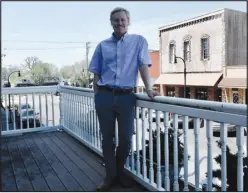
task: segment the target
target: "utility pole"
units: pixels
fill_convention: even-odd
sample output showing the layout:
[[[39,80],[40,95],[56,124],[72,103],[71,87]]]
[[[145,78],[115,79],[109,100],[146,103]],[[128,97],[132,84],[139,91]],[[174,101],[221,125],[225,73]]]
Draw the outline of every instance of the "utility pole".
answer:
[[[89,63],[89,56],[90,42],[86,42],[86,65],[87,63],[86,75],[89,75],[87,76],[88,80],[88,88],[90,84],[90,74],[88,73]]]

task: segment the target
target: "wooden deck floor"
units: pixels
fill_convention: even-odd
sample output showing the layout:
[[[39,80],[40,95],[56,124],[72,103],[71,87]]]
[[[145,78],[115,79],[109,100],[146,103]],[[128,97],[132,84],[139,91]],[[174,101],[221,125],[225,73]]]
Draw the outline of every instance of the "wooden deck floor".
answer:
[[[71,191],[95,191],[97,186],[101,183],[105,175],[105,172],[101,157],[92,152],[78,141],[64,132],[57,132],[37,133],[30,133],[19,136],[7,137],[1,138],[1,191]],[[124,189],[118,186],[113,188],[112,191],[148,191],[136,183],[131,189]]]

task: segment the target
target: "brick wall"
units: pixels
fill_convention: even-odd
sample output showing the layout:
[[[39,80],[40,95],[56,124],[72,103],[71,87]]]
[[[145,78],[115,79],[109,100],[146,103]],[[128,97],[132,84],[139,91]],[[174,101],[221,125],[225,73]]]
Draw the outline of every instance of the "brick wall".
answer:
[[[151,77],[156,78],[158,78],[160,75],[160,60],[159,53],[160,55],[159,51],[150,51],[149,53],[152,64],[152,65],[149,69],[149,70]]]

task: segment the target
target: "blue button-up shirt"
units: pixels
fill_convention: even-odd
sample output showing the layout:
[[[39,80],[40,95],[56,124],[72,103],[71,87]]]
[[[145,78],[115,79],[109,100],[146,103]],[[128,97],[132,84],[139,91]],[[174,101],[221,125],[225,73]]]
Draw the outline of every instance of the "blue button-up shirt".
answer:
[[[130,34],[126,33],[120,40],[116,40],[114,36],[99,43],[96,48],[89,66],[89,71],[96,74],[100,75],[100,79],[97,83],[97,85],[102,86],[107,86],[112,88],[116,88],[127,89],[136,87],[138,72],[140,66],[145,65],[152,66],[148,51],[148,44],[145,38],[140,35]]]

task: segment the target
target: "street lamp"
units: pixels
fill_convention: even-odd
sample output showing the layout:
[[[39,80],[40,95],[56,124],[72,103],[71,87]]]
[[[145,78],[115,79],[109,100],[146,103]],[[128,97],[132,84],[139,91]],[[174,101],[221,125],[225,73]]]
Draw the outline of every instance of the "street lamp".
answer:
[[[10,77],[13,73],[18,72],[18,77],[22,77],[21,76],[20,70],[16,70],[12,72],[11,72],[8,77],[8,87],[11,87],[10,81]],[[8,95],[9,101],[9,123],[13,122],[12,121],[11,116],[10,101],[10,94]]]
[[[186,98],[186,64],[184,59],[180,57],[177,57],[175,54],[174,63],[177,64],[177,58],[181,59],[183,61],[184,65],[184,98]]]

